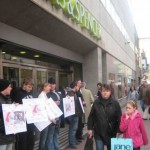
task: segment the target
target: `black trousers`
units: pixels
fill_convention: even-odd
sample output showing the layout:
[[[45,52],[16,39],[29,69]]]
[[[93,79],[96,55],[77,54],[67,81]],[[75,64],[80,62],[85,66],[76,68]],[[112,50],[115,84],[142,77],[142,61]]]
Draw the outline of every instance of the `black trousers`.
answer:
[[[136,148],[133,148],[133,150],[140,150],[140,147]]]
[[[35,127],[34,124],[28,124],[27,127],[27,132],[18,133],[17,136],[17,140],[15,146],[15,150],[33,150],[34,146],[34,133],[35,129],[34,131]]]
[[[78,127],[76,134],[76,138],[78,139],[82,139],[82,137],[84,125],[82,121],[82,116],[79,116]]]

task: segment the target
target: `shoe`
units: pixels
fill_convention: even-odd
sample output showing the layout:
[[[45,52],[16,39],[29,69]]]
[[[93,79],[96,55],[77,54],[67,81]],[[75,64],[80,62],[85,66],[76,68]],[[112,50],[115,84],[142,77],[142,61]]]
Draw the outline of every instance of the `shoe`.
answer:
[[[149,120],[147,118],[143,118],[143,120]]]
[[[75,146],[69,146],[69,148],[76,149],[78,148]]]

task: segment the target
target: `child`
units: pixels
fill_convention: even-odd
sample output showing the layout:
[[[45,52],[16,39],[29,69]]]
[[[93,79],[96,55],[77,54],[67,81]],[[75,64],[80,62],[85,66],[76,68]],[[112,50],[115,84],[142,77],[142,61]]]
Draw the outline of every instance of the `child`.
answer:
[[[133,150],[140,150],[140,148],[142,145],[146,145],[148,144],[148,140],[144,125],[143,120],[140,113],[137,110],[137,105],[135,101],[130,101],[132,100],[128,101],[126,107],[126,111],[121,117],[120,127],[120,131],[123,132],[123,137],[126,138],[131,138],[133,141]]]

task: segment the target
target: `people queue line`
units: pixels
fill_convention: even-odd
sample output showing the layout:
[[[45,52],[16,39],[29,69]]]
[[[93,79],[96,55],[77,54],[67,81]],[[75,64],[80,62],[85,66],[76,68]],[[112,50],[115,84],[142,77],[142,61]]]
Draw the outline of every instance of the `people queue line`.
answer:
[[[61,93],[56,91],[56,83],[54,78],[49,78],[48,82],[43,84],[40,92],[38,97],[47,99],[52,98],[57,105],[63,111],[63,103],[62,99],[66,96],[73,96],[75,103],[75,114],[68,117],[65,120],[63,116],[50,120],[53,123],[41,131],[40,135],[39,150],[59,150],[59,143],[58,139],[59,135],[60,123],[64,128],[64,120],[68,123],[69,127],[68,131],[69,147],[73,149],[77,149],[77,145],[83,140],[83,131],[84,123],[87,123],[88,133],[89,138],[94,136],[96,146],[96,150],[103,150],[105,144],[108,150],[112,149],[111,148],[111,138],[116,137],[117,133],[122,133],[124,138],[132,138],[134,146],[134,150],[139,150],[142,145],[148,144],[148,140],[147,136],[143,122],[143,118],[137,110],[136,100],[139,99],[143,111],[148,110],[150,103],[150,89],[147,85],[146,80],[139,88],[137,93],[134,86],[131,86],[128,96],[129,102],[127,102],[126,111],[123,115],[119,103],[114,98],[114,94],[112,97],[112,86],[105,84],[97,83],[98,89],[97,98],[95,101],[90,90],[86,89],[86,83],[80,80],[74,81],[70,84],[69,90],[67,91],[63,88],[61,89]],[[35,134],[35,128],[34,124],[27,124],[27,132],[18,133],[15,135],[5,135],[4,124],[2,114],[2,105],[0,105],[0,150],[12,150],[13,145],[15,142],[15,150],[34,150]],[[18,88],[12,89],[11,84],[8,80],[0,79],[0,104],[9,104],[13,102],[21,104],[23,98],[29,99],[34,97],[32,91],[34,84],[32,79],[28,78],[23,81],[22,87]],[[141,137],[141,141],[137,145],[136,140],[139,139],[135,136],[137,131]],[[80,98],[85,110],[85,114],[84,116],[79,100]],[[133,130],[132,122],[137,126],[137,130]],[[130,134],[128,130],[129,128],[134,133]],[[83,116],[85,121],[83,123]]]

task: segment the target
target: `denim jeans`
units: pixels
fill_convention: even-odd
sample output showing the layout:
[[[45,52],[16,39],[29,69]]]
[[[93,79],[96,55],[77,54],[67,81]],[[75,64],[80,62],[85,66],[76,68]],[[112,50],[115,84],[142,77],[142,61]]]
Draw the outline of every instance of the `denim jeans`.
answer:
[[[48,129],[48,134],[47,141],[46,142],[48,146],[48,150],[59,150],[59,140],[58,142],[59,134],[59,126],[55,125],[50,125]]]
[[[78,116],[73,115],[73,116],[68,117],[69,123],[70,121],[69,128],[68,136],[69,142],[69,146],[74,147],[76,146],[76,133],[78,126]]]
[[[48,146],[46,145],[47,143],[46,144],[47,140],[48,132],[48,127],[45,128],[45,129],[41,131],[40,136],[39,149],[40,150],[48,150]]]
[[[5,145],[0,145],[0,150],[12,150],[13,144],[13,143]]]
[[[96,150],[104,150],[104,144],[102,140],[100,139],[95,139],[96,146]],[[111,150],[111,149],[110,145],[107,145],[107,150]]]
[[[143,113],[145,109],[145,101],[144,100],[140,100],[140,103]]]

